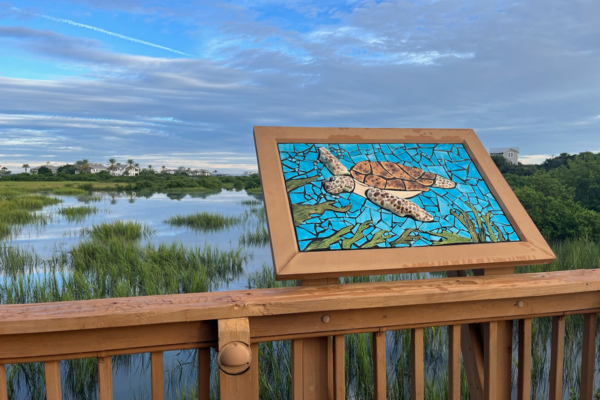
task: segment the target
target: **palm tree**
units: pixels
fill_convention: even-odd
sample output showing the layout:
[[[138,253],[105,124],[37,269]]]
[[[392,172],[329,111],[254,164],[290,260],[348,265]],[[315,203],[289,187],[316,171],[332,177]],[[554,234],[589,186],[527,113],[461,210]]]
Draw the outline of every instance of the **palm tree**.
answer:
[[[166,166],[163,165],[162,167],[162,171],[160,172],[165,173]]]
[[[76,161],[76,165],[77,165],[80,172],[81,173],[89,173],[91,170],[91,168],[89,164],[89,160],[87,159],[82,159],[84,160]]]
[[[116,164],[117,160],[113,158],[112,158],[108,160],[108,161],[110,165],[107,169],[111,172],[116,170],[117,168],[115,164]]]
[[[23,164],[22,167],[23,168],[25,169],[25,173],[27,173],[27,169],[30,168],[30,165],[26,163],[27,164]]]
[[[128,159],[127,162],[128,166],[125,169],[129,176],[129,171],[134,168],[135,161],[132,159]]]
[[[148,169],[151,171],[153,171],[152,166],[153,165],[148,165]]]

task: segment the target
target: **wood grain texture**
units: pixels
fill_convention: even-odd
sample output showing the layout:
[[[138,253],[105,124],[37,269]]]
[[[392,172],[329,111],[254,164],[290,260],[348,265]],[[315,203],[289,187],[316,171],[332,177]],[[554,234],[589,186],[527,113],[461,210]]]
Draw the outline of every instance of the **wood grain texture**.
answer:
[[[0,400],[8,400],[7,379],[6,369],[6,365],[0,364]]]
[[[303,371],[303,339],[292,340],[292,400],[302,400],[304,397],[303,390],[304,386]]]
[[[220,398],[223,400],[253,400],[258,399],[258,385],[256,381],[258,380],[258,370],[252,370],[253,360],[259,354],[253,354],[249,370],[242,374],[233,376],[227,374],[219,369],[220,387]],[[220,352],[228,343],[235,342],[240,342],[251,345],[249,322],[247,318],[236,318],[234,319],[222,319],[218,321],[218,333],[219,337],[218,346]],[[253,391],[256,387],[256,392]]]
[[[497,377],[496,398],[499,400],[511,400],[511,396],[512,384],[511,380],[512,374],[512,350],[513,324],[512,320],[498,322],[498,364]],[[492,276],[514,274],[514,267],[506,268],[487,268],[483,270],[483,274],[487,276]]]
[[[302,358],[303,362],[303,399],[308,400],[318,400],[330,398],[329,383],[328,347],[328,343],[332,339],[328,336],[326,337],[308,338],[303,340],[303,347],[302,345],[303,354]]]
[[[484,400],[496,400],[498,397],[498,340],[498,322],[491,322],[485,325],[484,361],[485,368],[484,375]]]
[[[448,343],[448,396],[449,400],[460,400],[461,378],[461,362],[460,358],[461,346],[460,347],[461,339],[461,325],[452,325],[448,327],[448,336],[449,334]]]
[[[151,386],[152,400],[164,400],[164,373],[163,352],[151,352]]]
[[[592,399],[594,394],[593,390],[594,382],[594,367],[596,348],[595,344],[596,338],[597,314],[584,314],[583,340],[582,347],[581,382],[580,385],[580,399],[584,400]]]
[[[411,400],[424,400],[424,353],[423,332],[423,328],[419,328],[415,329],[411,329]]]
[[[211,363],[211,357],[210,348],[199,348],[198,351],[198,386],[199,400],[210,400],[210,385]]]
[[[557,316],[552,318],[552,333],[551,354],[550,377],[550,393],[549,400],[562,400],[563,368],[565,332],[565,318],[562,316]]]
[[[372,333],[373,347],[373,371],[374,393],[373,400],[386,400],[387,396],[387,374],[386,351],[386,334],[382,331]]]
[[[333,380],[334,400],[346,400],[345,370],[345,350],[344,335],[338,335],[333,337]]]
[[[350,303],[355,310],[421,304],[441,304],[509,298],[548,296],[585,293],[600,291],[600,270],[578,270],[545,273],[434,279],[428,280],[337,285],[252,290],[110,299],[105,299],[52,303],[0,306],[0,335],[77,330],[89,330],[105,328],[176,323],[189,323],[196,321],[312,312],[347,309]]]
[[[531,395],[531,373],[532,351],[532,319],[524,319],[519,320],[518,337],[518,372],[517,395],[517,400],[529,400]]]
[[[470,399],[475,400],[482,400],[484,396],[484,359],[483,332],[480,332],[479,324],[473,323],[461,325],[461,346],[465,371],[467,378],[469,387]]]
[[[550,262],[554,259],[554,255],[493,162],[472,129],[391,129],[254,127],[254,135],[272,245],[272,251],[277,279],[309,279],[358,275],[371,275],[389,273],[402,273],[429,270],[467,269],[477,266],[491,268]],[[438,246],[423,248],[380,249],[376,251],[362,250],[331,252],[299,252],[277,145],[279,143],[457,143],[463,145],[522,241],[511,243],[476,244],[465,246]]]
[[[98,374],[99,372],[98,380],[99,400],[113,400],[112,367],[112,361],[111,357],[104,357],[98,359]]]
[[[60,362],[57,361],[44,362],[44,368],[46,391],[46,400],[62,400],[61,387]]]

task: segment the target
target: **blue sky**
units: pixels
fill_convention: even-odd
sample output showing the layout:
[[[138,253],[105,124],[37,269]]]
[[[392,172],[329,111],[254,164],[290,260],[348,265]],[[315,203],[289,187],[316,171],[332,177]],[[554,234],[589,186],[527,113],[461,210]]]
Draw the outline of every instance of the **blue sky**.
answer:
[[[18,173],[20,164],[65,163],[84,158],[103,163],[113,156],[122,161],[132,157],[142,165],[188,166],[235,173],[257,168],[251,130],[254,125],[474,128],[486,147],[519,146],[525,161],[536,162],[560,152],[600,151],[600,26],[596,20],[600,12],[600,2],[594,0],[496,1],[298,1],[258,0],[213,2],[199,1],[78,0],[0,2],[0,163]]]

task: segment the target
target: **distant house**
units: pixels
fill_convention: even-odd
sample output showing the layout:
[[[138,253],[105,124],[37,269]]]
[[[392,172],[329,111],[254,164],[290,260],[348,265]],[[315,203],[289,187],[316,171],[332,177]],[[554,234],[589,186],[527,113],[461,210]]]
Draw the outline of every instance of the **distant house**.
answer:
[[[242,174],[245,176],[249,176],[255,174],[259,174],[259,171],[257,170],[249,170],[251,171],[246,171]]]
[[[502,156],[510,162],[516,165],[518,164],[519,147],[507,147],[503,148],[490,148],[490,156]]]
[[[31,168],[30,171],[31,174],[37,174],[40,168],[45,167],[49,169],[54,175],[56,175],[58,171],[58,167],[51,165],[47,164],[37,167]]]
[[[94,174],[98,173],[102,171],[107,171],[108,169],[108,167],[102,164],[94,163],[89,163],[90,173]]]
[[[114,165],[114,169],[113,169],[109,171],[111,175],[116,176],[135,176],[139,175],[141,169],[139,167],[131,166],[119,163],[118,163]],[[108,170],[108,167],[106,167],[106,170]]]
[[[191,176],[211,176],[211,174],[208,170],[202,169],[198,169],[194,170],[191,170],[188,174]]]

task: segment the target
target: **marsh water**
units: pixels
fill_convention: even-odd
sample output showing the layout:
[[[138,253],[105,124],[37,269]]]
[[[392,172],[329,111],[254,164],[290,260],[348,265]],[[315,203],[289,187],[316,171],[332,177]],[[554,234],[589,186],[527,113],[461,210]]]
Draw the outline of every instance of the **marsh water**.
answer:
[[[261,281],[261,275],[270,272],[271,254],[268,242],[257,243],[243,239],[244,235],[265,223],[261,198],[242,191],[223,191],[211,193],[157,193],[140,196],[133,193],[107,193],[99,192],[77,196],[59,196],[63,203],[45,207],[40,212],[48,216],[48,223],[34,226],[25,226],[13,237],[0,244],[6,247],[16,247],[33,252],[42,259],[49,259],[58,254],[66,254],[83,240],[85,230],[106,222],[123,221],[136,221],[148,227],[154,233],[142,239],[143,243],[154,245],[180,243],[187,248],[206,247],[243,252],[243,272],[228,274],[216,280],[210,290],[230,290],[273,285],[270,279]],[[368,334],[346,336],[346,370],[349,399],[372,399],[371,341]],[[289,399],[289,343],[279,342],[260,346],[261,398]],[[150,399],[150,376],[149,359],[148,354],[113,358],[114,399]],[[388,399],[410,399],[410,331],[387,332]],[[425,329],[426,399],[447,398],[447,335],[445,327]],[[196,376],[195,357],[193,351],[165,352],[166,399],[193,398]],[[534,319],[533,339],[534,347],[532,366],[532,397],[536,399],[548,397],[549,354],[551,331],[550,319]],[[567,318],[564,398],[577,393],[581,348],[582,325],[580,315]],[[178,226],[168,223],[168,219],[176,215],[189,215],[201,212],[235,217],[248,216],[243,223],[237,223],[217,229],[195,229],[187,225]],[[41,366],[32,364],[13,375],[15,386],[12,399],[44,398],[43,394],[34,394],[30,387],[42,374]],[[74,365],[63,363],[64,398],[87,398],[74,394],[78,376],[84,376],[93,361]],[[95,212],[80,218],[66,218],[59,213],[61,209],[84,205],[93,207]],[[435,277],[427,274],[413,274],[381,277],[372,279],[425,279]],[[30,275],[41,277],[52,272],[42,268],[29,271]],[[513,365],[513,397],[516,397],[516,365]],[[463,372],[463,398],[468,398],[466,380]],[[0,286],[10,281],[8,276],[0,274]],[[513,357],[516,361],[516,332],[515,328]],[[216,389],[216,374],[213,374],[212,385]],[[361,279],[348,279],[344,282],[356,281]]]

